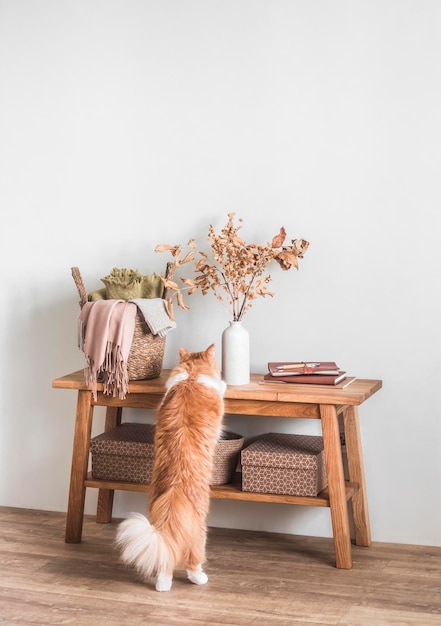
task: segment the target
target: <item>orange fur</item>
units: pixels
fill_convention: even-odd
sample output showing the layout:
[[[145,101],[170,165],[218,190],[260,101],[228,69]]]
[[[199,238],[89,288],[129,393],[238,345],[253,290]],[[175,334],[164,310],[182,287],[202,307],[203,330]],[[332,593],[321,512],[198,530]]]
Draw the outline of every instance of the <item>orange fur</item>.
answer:
[[[223,413],[223,385],[215,358],[213,344],[206,351],[193,353],[181,348],[179,364],[171,371],[168,383],[169,387],[157,411],[155,435],[155,458],[149,495],[148,520],[140,515],[131,516],[119,526],[117,542],[122,552],[123,561],[135,565],[144,577],[157,575],[157,590],[166,590],[170,588],[173,571],[180,566],[185,566],[190,580],[199,584],[207,581],[201,569],[205,559],[206,525],[210,496],[210,482],[212,471],[214,450],[220,432]],[[169,580],[169,584],[161,582],[164,577]]]

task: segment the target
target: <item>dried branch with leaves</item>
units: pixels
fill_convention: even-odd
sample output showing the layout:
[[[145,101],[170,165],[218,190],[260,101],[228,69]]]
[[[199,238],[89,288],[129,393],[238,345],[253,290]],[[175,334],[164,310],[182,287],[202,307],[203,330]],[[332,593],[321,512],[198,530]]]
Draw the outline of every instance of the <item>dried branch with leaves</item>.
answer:
[[[181,289],[174,280],[163,279],[164,284],[171,294],[175,294],[179,306],[185,310],[190,308],[184,303],[183,294],[184,289],[190,295],[199,290],[205,295],[212,290],[217,299],[224,302],[229,309],[232,316],[232,321],[241,321],[257,297],[275,296],[266,288],[272,277],[265,273],[270,262],[275,261],[283,270],[298,269],[298,259],[302,258],[309,246],[309,242],[303,239],[292,239],[290,245],[285,246],[286,233],[283,226],[270,243],[263,245],[253,243],[248,245],[239,235],[243,220],[239,219],[239,225],[234,224],[235,213],[229,213],[227,224],[218,235],[211,224],[209,228],[208,237],[212,253],[198,251],[194,238],[187,243],[190,249],[184,257],[181,245],[172,246],[165,244],[156,246],[155,251],[171,253],[175,270],[187,263],[194,262],[195,278],[180,278],[186,287]],[[172,311],[171,295],[169,301],[169,310]]]

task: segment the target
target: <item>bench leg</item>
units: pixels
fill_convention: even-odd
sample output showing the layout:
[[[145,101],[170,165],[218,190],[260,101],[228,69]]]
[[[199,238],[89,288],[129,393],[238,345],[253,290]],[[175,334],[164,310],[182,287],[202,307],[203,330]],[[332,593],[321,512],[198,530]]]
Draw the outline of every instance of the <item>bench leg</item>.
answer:
[[[79,390],[78,395],[75,428],[72,458],[70,485],[68,507],[66,523],[65,540],[66,543],[81,543],[84,512],[85,496],[86,491],[85,482],[87,476],[92,420],[93,414],[92,395],[90,391],[85,391]]]
[[[328,486],[334,542],[336,561],[336,568],[352,569],[352,553],[349,518],[341,446],[339,427],[336,407],[332,405],[320,405],[320,409],[328,482]]]
[[[359,488],[352,498],[352,506],[355,537],[355,543],[359,546],[371,546],[371,537],[367,498],[360,431],[357,406],[348,406],[343,412],[343,422],[345,434],[349,481],[359,484]]]
[[[109,523],[112,519],[112,515],[114,495],[114,490],[108,489],[99,489],[96,517],[96,523]],[[107,407],[105,425],[105,433],[120,425],[122,416],[122,407]]]

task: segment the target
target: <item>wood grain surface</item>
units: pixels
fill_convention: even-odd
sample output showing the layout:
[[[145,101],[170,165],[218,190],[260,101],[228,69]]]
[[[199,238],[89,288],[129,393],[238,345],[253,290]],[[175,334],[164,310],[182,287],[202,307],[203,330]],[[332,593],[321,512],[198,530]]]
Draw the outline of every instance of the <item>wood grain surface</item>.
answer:
[[[186,626],[302,626],[441,626],[441,548],[374,543],[370,548],[353,547],[354,568],[349,570],[333,568],[334,554],[332,539],[223,529],[210,529],[206,570],[209,576],[209,584],[199,587],[186,581],[184,572],[177,572],[171,593],[157,593],[150,582],[141,583],[134,572],[121,564],[113,545],[117,524],[96,524],[93,517],[85,518],[86,540],[79,544],[65,544],[64,539],[65,514],[0,507],[0,624],[11,626],[45,625],[102,626]]]

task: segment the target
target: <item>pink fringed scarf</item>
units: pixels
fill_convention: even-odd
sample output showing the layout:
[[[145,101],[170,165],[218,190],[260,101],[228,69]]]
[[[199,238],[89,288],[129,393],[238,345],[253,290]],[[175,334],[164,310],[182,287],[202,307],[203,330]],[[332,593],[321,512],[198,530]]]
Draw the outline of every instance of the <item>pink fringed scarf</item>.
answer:
[[[95,302],[88,302],[83,305],[79,319],[79,347],[84,352],[86,361],[85,375],[86,383],[91,385],[94,400],[97,396],[97,377],[103,373],[104,393],[124,400],[128,390],[128,381],[127,362],[133,339],[137,308],[135,304],[120,300],[99,300]]]

